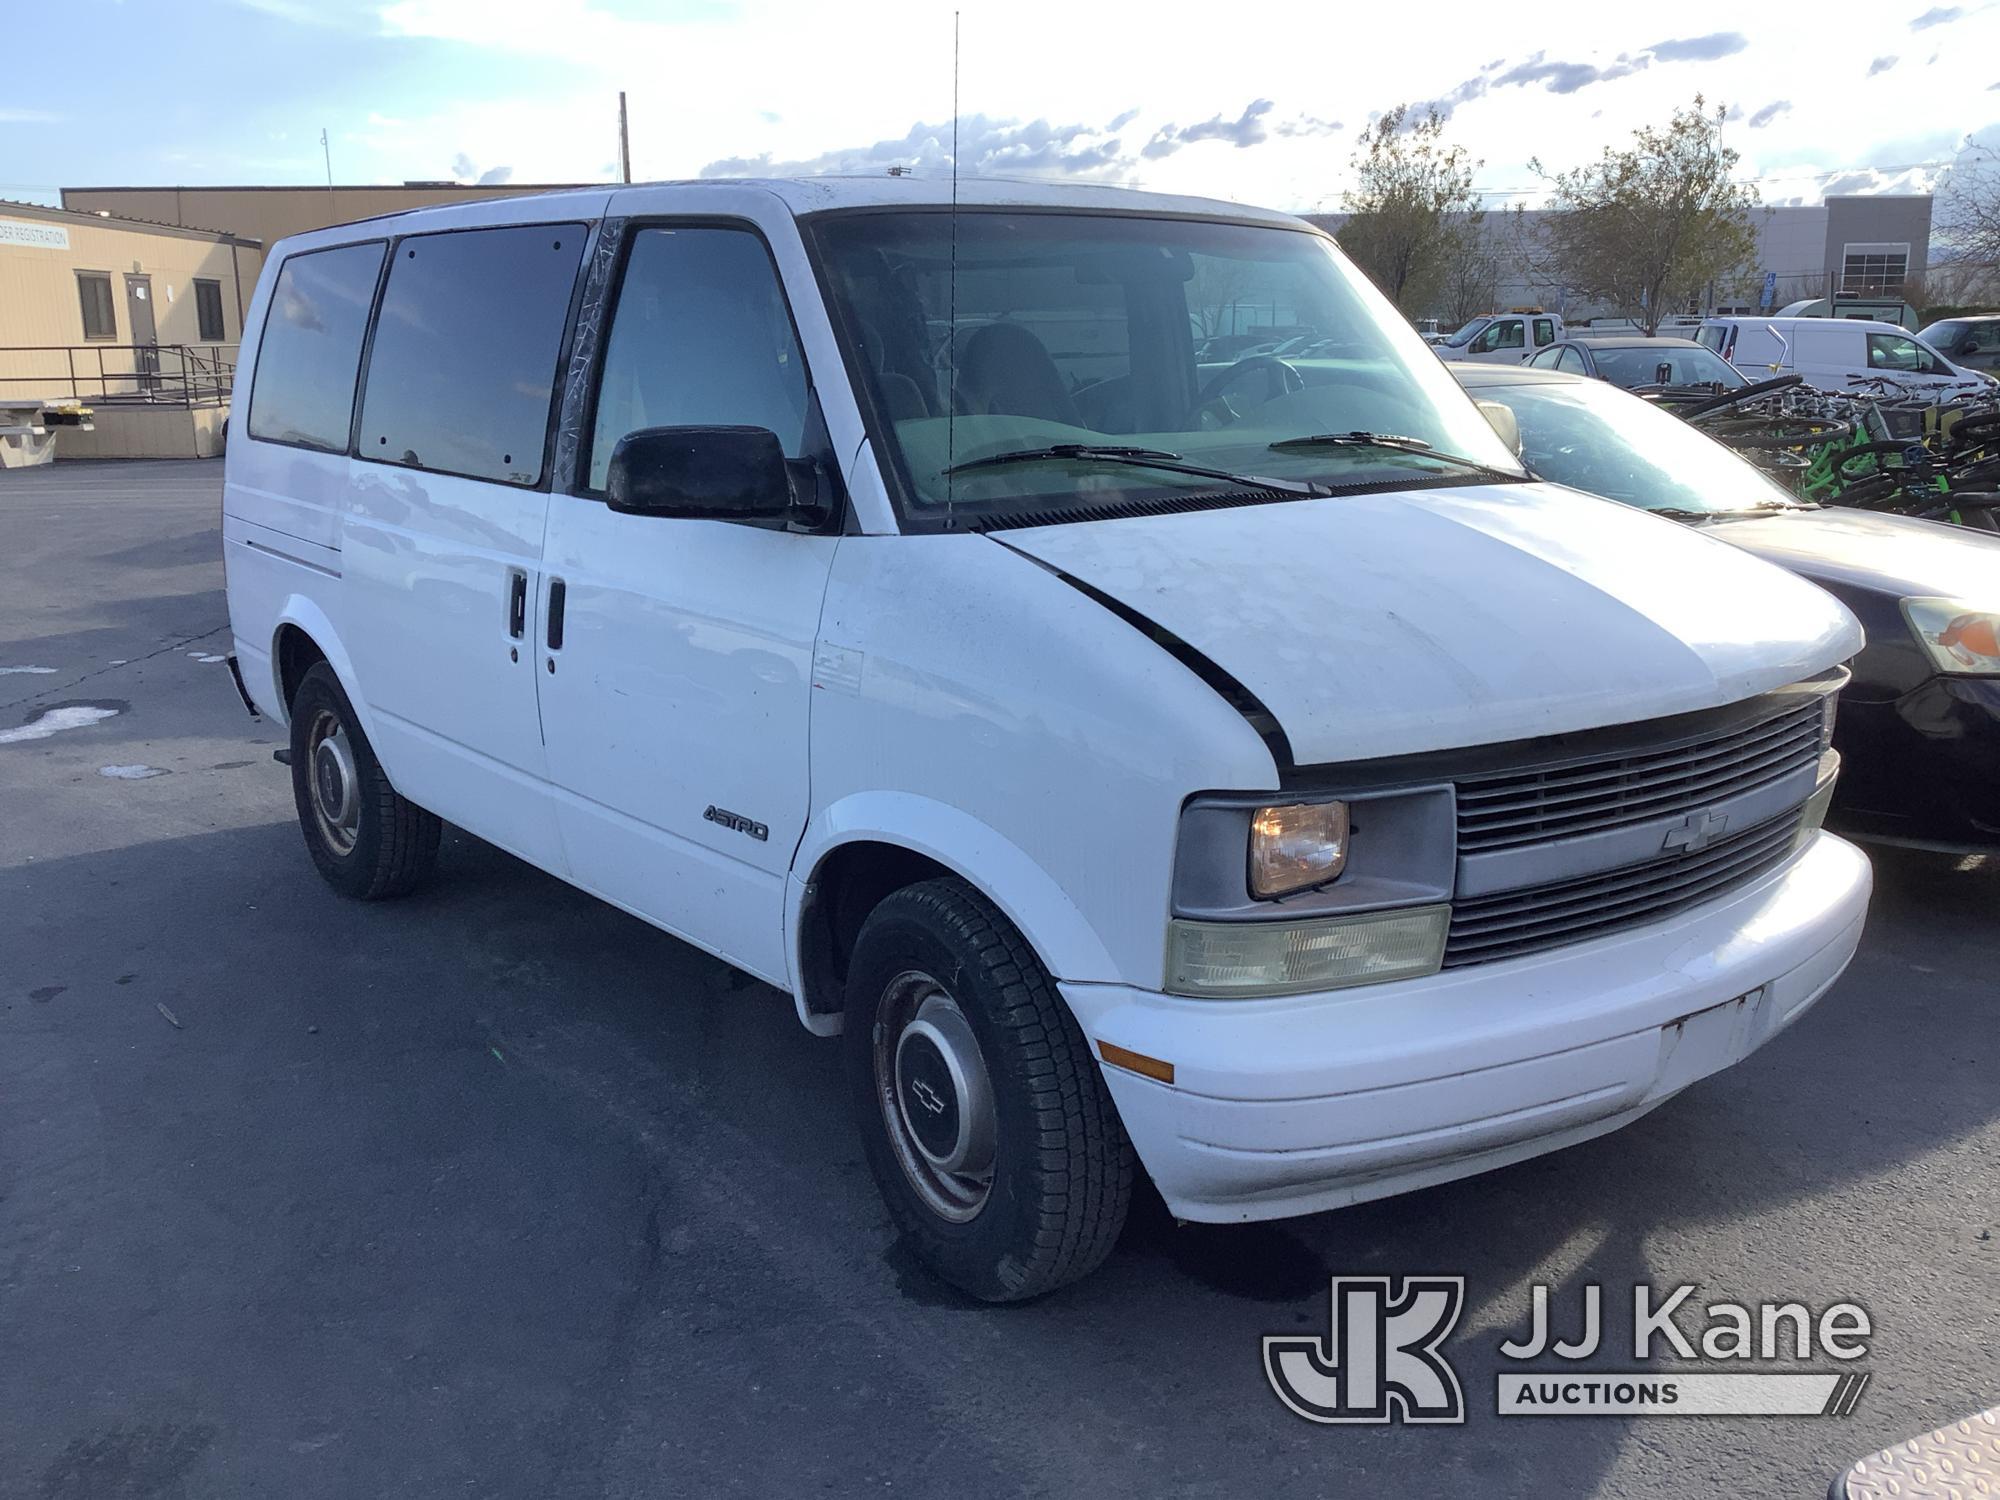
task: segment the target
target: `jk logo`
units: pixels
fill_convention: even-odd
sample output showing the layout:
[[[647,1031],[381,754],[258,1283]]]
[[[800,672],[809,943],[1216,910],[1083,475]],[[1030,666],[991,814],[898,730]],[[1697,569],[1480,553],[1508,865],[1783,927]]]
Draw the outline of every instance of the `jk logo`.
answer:
[[[1437,1349],[1458,1321],[1464,1305],[1464,1277],[1408,1277],[1397,1280],[1386,1277],[1334,1277],[1330,1289],[1330,1334],[1325,1338],[1271,1335],[1262,1340],[1266,1376],[1279,1399],[1297,1415],[1316,1423],[1464,1423],[1464,1399],[1456,1375]]]

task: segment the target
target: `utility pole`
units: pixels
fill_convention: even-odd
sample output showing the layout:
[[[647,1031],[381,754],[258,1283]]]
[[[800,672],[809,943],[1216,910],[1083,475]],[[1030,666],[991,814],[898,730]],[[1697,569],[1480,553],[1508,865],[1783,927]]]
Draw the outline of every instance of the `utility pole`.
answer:
[[[325,162],[328,192],[333,192],[333,181],[330,162],[330,147],[327,129],[323,127],[321,133],[321,140]]]
[[[628,184],[632,181],[626,96],[625,90],[619,92],[619,138],[621,169],[621,180]]]

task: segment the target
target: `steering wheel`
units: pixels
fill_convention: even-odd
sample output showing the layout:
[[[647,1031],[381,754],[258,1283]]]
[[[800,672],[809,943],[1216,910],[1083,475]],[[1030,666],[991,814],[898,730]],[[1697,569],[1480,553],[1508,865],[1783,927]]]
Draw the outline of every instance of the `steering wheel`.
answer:
[[[1296,369],[1275,355],[1255,354],[1244,357],[1213,376],[1200,387],[1195,397],[1190,416],[1218,401],[1226,389],[1246,374],[1261,369],[1266,373],[1268,382],[1266,400],[1274,399],[1281,395],[1294,393],[1305,388],[1305,380]],[[1231,407],[1230,411],[1232,420],[1241,416]]]

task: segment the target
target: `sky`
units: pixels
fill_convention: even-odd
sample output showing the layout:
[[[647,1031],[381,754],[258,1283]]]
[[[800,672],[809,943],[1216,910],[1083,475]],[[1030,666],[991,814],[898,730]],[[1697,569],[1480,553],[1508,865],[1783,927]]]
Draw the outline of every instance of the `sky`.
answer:
[[[1726,134],[1767,203],[1816,202],[1825,192],[1926,191],[1967,135],[2000,127],[2000,1],[1877,3],[1858,27],[1824,4],[1632,6],[1599,3],[1362,5],[1343,0],[1101,4],[1091,0],[959,0],[958,152],[963,172],[1105,181],[1305,211],[1338,211],[1361,129],[1394,104],[1435,105],[1482,166],[1475,183],[1493,204],[1536,200],[1535,158],[1551,171],[1578,165],[1700,94],[1731,109]],[[0,100],[0,180],[0,196],[52,203],[62,185],[324,184],[357,183],[441,180],[541,183],[613,180],[617,174],[616,93],[628,91],[635,179],[836,171],[948,173],[952,157],[954,5],[876,0],[62,0],[15,39],[44,65],[13,69]]]

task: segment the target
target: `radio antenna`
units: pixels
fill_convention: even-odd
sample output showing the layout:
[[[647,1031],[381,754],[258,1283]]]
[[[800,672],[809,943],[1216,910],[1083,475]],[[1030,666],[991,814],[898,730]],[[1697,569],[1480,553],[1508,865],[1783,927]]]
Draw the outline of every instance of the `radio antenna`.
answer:
[[[954,495],[956,387],[956,317],[957,313],[956,250],[959,162],[959,80],[960,12],[955,9],[953,40],[951,197],[949,215],[949,313],[947,333],[947,457],[945,469],[948,531],[955,526]]]

